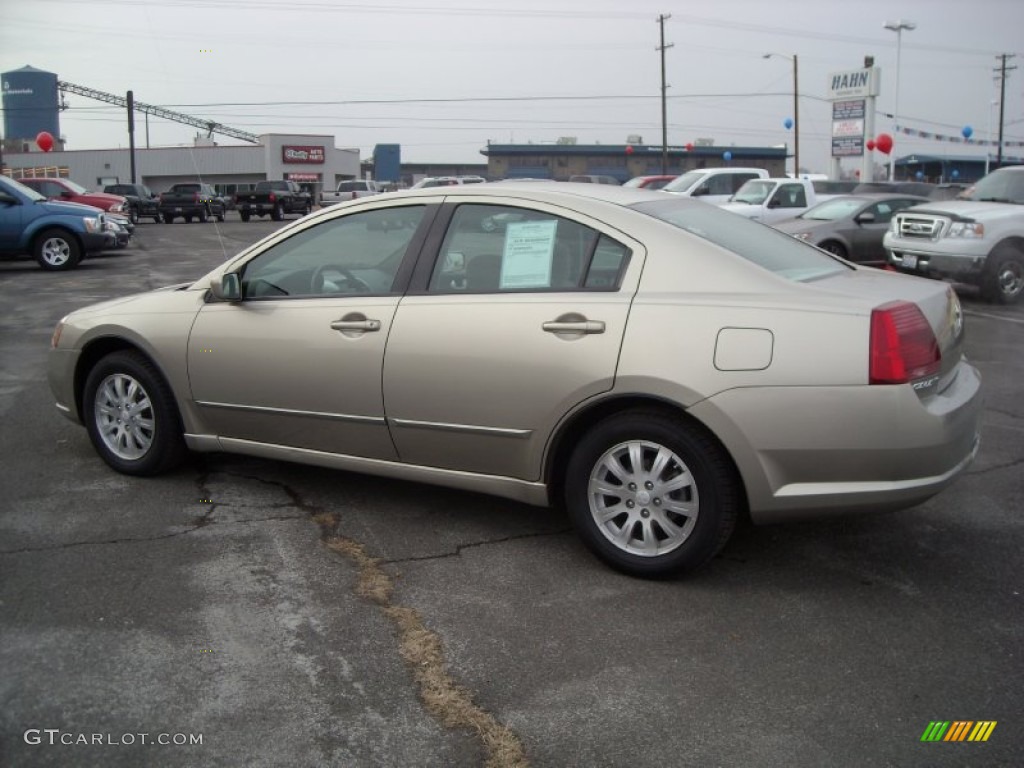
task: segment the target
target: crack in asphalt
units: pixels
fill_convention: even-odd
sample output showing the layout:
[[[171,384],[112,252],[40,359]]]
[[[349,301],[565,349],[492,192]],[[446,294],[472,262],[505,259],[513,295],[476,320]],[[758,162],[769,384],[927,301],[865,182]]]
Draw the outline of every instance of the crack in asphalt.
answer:
[[[964,475],[974,476],[986,474],[993,472],[1015,467],[1024,464],[1024,457],[1013,461],[984,468],[975,470],[968,470]]]
[[[279,488],[319,527],[323,544],[330,550],[344,557],[357,569],[356,594],[380,607],[383,615],[391,621],[398,635],[399,654],[409,668],[417,684],[420,699],[428,713],[445,728],[470,730],[479,737],[486,754],[485,768],[528,768],[529,763],[520,739],[512,730],[474,702],[470,691],[459,683],[448,673],[442,640],[438,633],[428,628],[416,610],[393,601],[394,579],[380,567],[385,562],[368,554],[363,544],[337,533],[341,520],[339,515],[308,501],[296,490],[286,483],[228,470],[220,473],[236,478],[252,480]]]
[[[379,564],[395,564],[446,559],[460,556],[463,550],[526,539],[562,535],[574,531],[570,526],[555,531],[514,535],[498,538],[460,544],[452,551],[440,554],[390,559],[378,559]]]

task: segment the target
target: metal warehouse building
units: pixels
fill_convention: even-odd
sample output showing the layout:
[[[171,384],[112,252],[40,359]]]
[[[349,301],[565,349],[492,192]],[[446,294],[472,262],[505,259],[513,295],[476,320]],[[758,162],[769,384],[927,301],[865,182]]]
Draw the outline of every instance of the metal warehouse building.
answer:
[[[360,157],[358,149],[341,149],[334,147],[334,137],[326,135],[282,134],[267,134],[259,137],[260,144],[251,146],[224,146],[208,145],[146,149],[136,149],[136,182],[145,184],[158,194],[176,183],[199,180],[214,185],[220,193],[229,194],[266,179],[290,179],[298,182],[316,195],[325,187],[334,188],[338,181],[359,177]],[[129,149],[4,153],[6,173],[16,179],[35,175],[68,178],[91,189],[114,183],[131,182],[131,162]]]

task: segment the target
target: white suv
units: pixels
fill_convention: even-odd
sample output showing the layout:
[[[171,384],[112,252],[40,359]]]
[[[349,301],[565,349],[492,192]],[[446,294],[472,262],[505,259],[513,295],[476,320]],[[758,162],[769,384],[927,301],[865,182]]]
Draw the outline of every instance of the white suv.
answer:
[[[439,177],[427,177],[414,184],[410,189],[418,189],[434,187],[459,185],[466,184],[482,183],[486,181],[483,177],[477,176],[443,176]]]

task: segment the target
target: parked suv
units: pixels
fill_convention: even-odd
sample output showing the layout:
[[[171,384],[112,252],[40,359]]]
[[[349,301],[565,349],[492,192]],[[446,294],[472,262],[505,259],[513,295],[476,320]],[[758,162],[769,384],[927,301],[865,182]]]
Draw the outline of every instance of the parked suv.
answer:
[[[75,268],[86,253],[102,250],[110,244],[105,231],[105,214],[99,209],[81,204],[47,200],[42,194],[7,177],[0,176],[0,255],[7,256],[32,255],[43,269],[54,271]]]
[[[141,184],[119,183],[105,186],[103,191],[109,194],[122,196],[126,199],[129,207],[128,213],[132,223],[137,223],[142,218],[151,218],[158,224],[161,220],[159,209],[159,198],[146,186]]]

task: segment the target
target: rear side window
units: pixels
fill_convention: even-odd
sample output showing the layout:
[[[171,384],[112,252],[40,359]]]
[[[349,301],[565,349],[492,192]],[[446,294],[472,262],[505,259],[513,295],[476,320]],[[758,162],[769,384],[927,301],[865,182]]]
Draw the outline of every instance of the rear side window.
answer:
[[[843,272],[852,268],[814,247],[801,242],[793,237],[761,224],[713,206],[695,205],[685,200],[664,200],[635,204],[630,208],[659,219],[728,250],[767,270],[794,281],[805,281]]]
[[[557,292],[585,290],[615,290],[619,287],[631,253],[624,245],[580,223],[537,210],[502,206],[468,204],[457,207],[435,265],[429,288],[431,292],[450,293]]]

